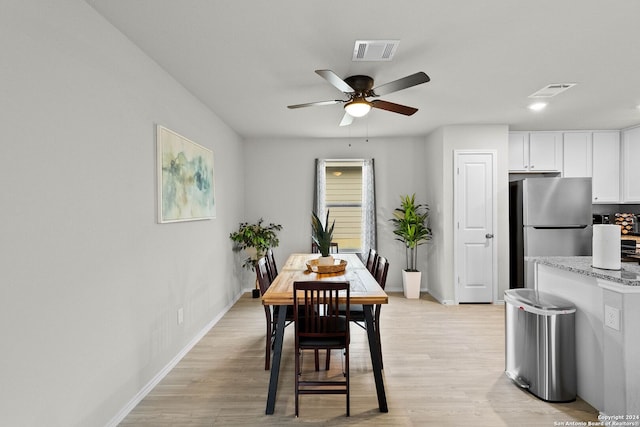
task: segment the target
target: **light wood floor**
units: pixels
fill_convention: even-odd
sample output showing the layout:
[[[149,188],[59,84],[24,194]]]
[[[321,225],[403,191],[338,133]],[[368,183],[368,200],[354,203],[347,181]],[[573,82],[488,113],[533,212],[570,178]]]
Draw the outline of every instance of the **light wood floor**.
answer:
[[[300,417],[294,418],[293,327],[287,327],[275,415],[264,415],[269,374],[264,368],[264,313],[259,301],[246,294],[176,367],[123,421],[122,426],[276,426],[300,424],[310,425],[449,426],[552,426],[569,421],[597,421],[597,411],[580,399],[573,403],[553,404],[544,402],[516,387],[504,376],[504,305],[474,305],[442,306],[423,293],[421,300],[408,300],[397,294],[390,294],[390,303],[382,308],[381,323],[385,382],[389,413],[379,413],[365,331],[352,325],[351,364],[351,418],[345,418],[345,396],[301,396]],[[340,352],[334,351],[330,375],[341,369]],[[305,358],[305,376],[314,359],[310,353]]]

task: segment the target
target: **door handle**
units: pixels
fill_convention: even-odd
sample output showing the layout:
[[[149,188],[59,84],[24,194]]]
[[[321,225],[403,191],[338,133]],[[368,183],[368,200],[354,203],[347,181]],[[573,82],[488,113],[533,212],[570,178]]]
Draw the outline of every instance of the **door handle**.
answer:
[[[490,239],[494,237],[494,235],[490,233],[488,233],[484,236],[488,239]]]

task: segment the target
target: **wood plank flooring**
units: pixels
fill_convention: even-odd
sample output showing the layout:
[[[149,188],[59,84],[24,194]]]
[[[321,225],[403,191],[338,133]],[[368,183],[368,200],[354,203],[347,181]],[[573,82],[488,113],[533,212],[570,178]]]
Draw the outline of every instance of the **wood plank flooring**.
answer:
[[[300,396],[300,418],[294,418],[293,326],[286,329],[275,415],[264,415],[269,374],[264,368],[264,312],[259,301],[246,293],[202,340],[124,420],[121,426],[263,426],[304,425],[443,426],[552,426],[569,421],[597,421],[597,411],[580,399],[573,403],[553,404],[542,401],[513,385],[504,375],[504,305],[474,305],[442,306],[425,293],[420,300],[407,300],[400,294],[391,293],[388,305],[383,306],[380,320],[384,360],[384,374],[389,413],[379,413],[365,331],[352,325],[351,362],[351,417],[345,418],[345,397],[340,395]],[[330,373],[322,372],[318,375],[335,375],[341,371],[341,355],[334,350]],[[310,352],[304,359],[304,375],[313,375],[313,356]]]

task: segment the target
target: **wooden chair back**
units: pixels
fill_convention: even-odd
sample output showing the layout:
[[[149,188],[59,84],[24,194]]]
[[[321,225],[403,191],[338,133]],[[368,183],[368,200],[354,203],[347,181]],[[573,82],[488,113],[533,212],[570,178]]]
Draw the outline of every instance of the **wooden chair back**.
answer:
[[[330,252],[331,254],[335,254],[339,253],[339,244],[336,242],[331,242],[330,245]],[[312,253],[319,253],[319,249],[316,243],[312,241],[311,252]]]
[[[366,263],[366,267],[369,272],[373,275],[375,275],[375,271],[377,264],[378,255],[376,250],[372,248],[370,248]]]
[[[378,256],[376,264],[376,267],[374,276],[379,285],[384,289],[386,284],[387,275],[389,267],[389,261],[384,257]]]
[[[258,283],[261,296],[265,293],[269,287],[272,281],[269,274],[267,264],[268,262],[266,257],[261,257],[256,263],[255,268],[256,272],[256,276]]]
[[[265,256],[267,261],[267,270],[271,281],[273,281],[278,274],[278,272],[273,251],[270,247],[267,251]]]
[[[294,302],[294,312],[296,348],[306,347],[329,348],[339,348],[348,343],[349,333],[349,303],[350,299],[349,288],[349,282],[309,281],[294,282],[294,298],[298,300],[296,305]],[[347,310],[341,313],[339,300],[342,295]],[[342,338],[336,342],[335,338]]]

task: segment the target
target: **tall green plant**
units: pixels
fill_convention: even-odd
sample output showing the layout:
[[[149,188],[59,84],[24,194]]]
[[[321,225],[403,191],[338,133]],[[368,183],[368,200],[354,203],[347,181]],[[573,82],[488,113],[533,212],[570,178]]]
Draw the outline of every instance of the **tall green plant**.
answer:
[[[416,204],[415,199],[415,194],[401,196],[401,207],[394,210],[393,215],[394,217],[390,220],[394,225],[393,233],[398,237],[395,238],[405,244],[407,265],[406,271],[417,271],[416,267],[417,263],[417,247],[425,243],[431,239],[431,231],[426,224],[429,212],[429,207],[425,204]]]
[[[329,210],[327,210],[326,218],[324,226],[314,211],[312,214],[312,238],[317,246],[319,251],[323,257],[329,256],[330,252],[330,246],[335,225],[335,219],[329,228]]]
[[[258,222],[254,224],[246,222],[240,223],[238,230],[234,232],[230,233],[230,238],[234,243],[233,251],[240,251],[254,248],[256,252],[255,256],[250,256],[243,261],[243,267],[253,270],[256,261],[265,255],[267,250],[278,246],[279,240],[276,233],[282,229],[282,225],[271,223],[268,225],[263,225],[263,220],[261,217]]]

